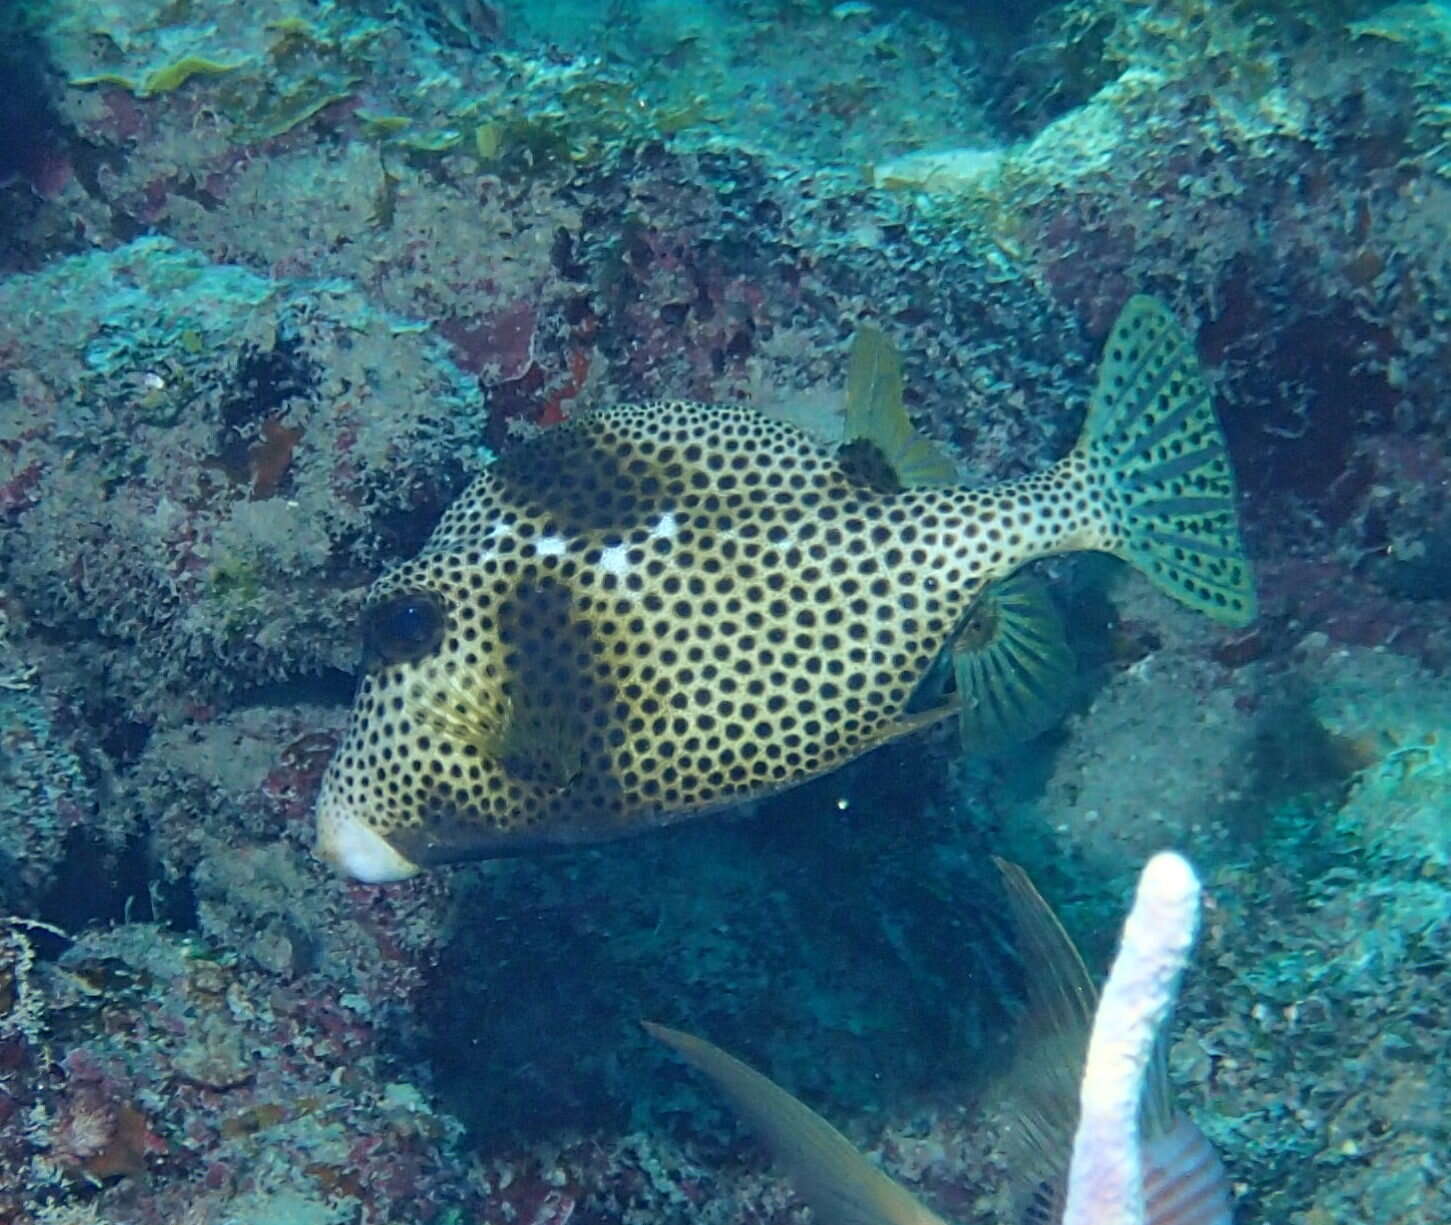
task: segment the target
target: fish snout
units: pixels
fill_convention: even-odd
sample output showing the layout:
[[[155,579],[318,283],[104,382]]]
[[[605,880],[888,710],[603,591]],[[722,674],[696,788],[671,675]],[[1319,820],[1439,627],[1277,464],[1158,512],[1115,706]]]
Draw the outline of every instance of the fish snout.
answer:
[[[365,821],[353,805],[325,780],[316,809],[316,854],[344,874],[364,883],[390,883],[410,878],[420,872],[420,867],[403,855]]]

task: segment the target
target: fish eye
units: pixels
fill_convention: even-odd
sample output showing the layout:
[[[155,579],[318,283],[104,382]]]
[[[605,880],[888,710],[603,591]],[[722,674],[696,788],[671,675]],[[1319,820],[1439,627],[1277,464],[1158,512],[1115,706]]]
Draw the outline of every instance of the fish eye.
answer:
[[[442,602],[436,594],[423,591],[397,593],[366,609],[363,615],[363,633],[366,656],[371,661],[394,663],[416,660],[430,653],[443,639],[445,620]]]

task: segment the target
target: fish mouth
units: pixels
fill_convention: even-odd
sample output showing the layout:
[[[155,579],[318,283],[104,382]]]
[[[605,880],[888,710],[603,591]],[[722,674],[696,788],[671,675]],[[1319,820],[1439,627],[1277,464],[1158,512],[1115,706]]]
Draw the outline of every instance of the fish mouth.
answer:
[[[353,807],[325,790],[318,802],[316,854],[344,874],[364,883],[375,884],[402,881],[419,873],[420,867],[403,855],[365,822]]]

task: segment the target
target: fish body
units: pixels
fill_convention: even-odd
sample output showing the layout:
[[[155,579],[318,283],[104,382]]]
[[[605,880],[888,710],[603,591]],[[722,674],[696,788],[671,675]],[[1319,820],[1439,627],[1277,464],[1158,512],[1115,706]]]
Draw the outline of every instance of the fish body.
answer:
[[[1233,516],[1233,485],[1218,428],[1184,336],[1158,304],[1137,298],[1116,328],[1080,445],[1046,472],[982,490],[949,485],[900,487],[852,446],[835,451],[749,407],[663,402],[603,408],[543,433],[492,464],[447,511],[420,554],[378,579],[364,610],[365,666],[348,732],[325,776],[318,811],[320,853],[360,880],[397,880],[431,864],[620,836],[789,787],[958,709],[955,697],[913,714],[910,701],[986,587],[1036,558],[1089,548],[1134,559],[1165,589],[1225,620],[1246,620],[1254,602]]]

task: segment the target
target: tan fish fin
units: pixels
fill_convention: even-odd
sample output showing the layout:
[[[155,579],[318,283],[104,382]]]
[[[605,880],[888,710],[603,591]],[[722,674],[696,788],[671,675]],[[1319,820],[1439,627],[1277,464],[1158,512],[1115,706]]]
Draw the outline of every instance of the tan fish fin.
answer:
[[[956,714],[960,706],[958,695],[952,694],[943,702],[926,710],[903,715],[885,726],[866,741],[866,748],[874,748],[910,735],[932,726]]]
[[[454,671],[443,675],[437,696],[431,701],[416,700],[416,718],[438,733],[471,745],[487,757],[496,757],[512,715],[510,701],[501,692],[468,685]],[[417,699],[424,697],[421,690],[413,695]]]
[[[506,719],[494,749],[495,755],[513,777],[557,789],[567,787],[581,772],[584,758],[583,737],[573,712],[526,694],[521,700],[508,702]]]
[[[959,721],[961,746],[965,752],[988,755],[1029,740],[1057,722],[1066,710],[1077,675],[1077,662],[1067,642],[1063,622],[1045,586],[1027,575],[1017,574],[985,588],[974,603],[952,643],[951,652],[960,706]]]
[[[588,625],[574,613],[570,591],[551,580],[519,585],[499,615],[499,633],[508,647],[509,667],[501,669],[494,684],[482,685],[468,672],[450,669],[436,680],[438,699],[420,705],[420,717],[455,738],[475,745],[483,756],[500,761],[515,779],[552,789],[564,789],[578,776],[583,766],[586,731],[581,722],[578,687],[589,682],[579,674],[577,661],[588,656]]]
[[[503,762],[515,778],[555,789],[567,786],[579,773],[583,764],[583,739],[571,711],[526,692],[518,701],[506,695],[481,696],[449,676],[439,691],[448,701],[420,703],[415,710],[420,723],[477,749],[482,756]]]
[[[1080,1080],[1098,994],[1077,950],[1058,919],[1021,867],[1000,859],[994,859],[1004,883],[1025,979],[1027,1006],[1018,1053],[1010,1073],[1019,1113],[1018,1151],[1012,1164],[1028,1184],[1056,1181],[1066,1171],[1077,1121]]]
[[[852,445],[864,441],[873,444],[903,487],[955,483],[959,478],[953,461],[915,431],[905,409],[901,360],[895,347],[882,331],[865,324],[855,333],[850,353],[847,383],[843,459],[848,459]]]
[[[1063,1038],[1072,1065],[1064,1070],[1067,1085],[1062,1087],[1067,1136],[1070,1142],[1078,1108],[1079,1081],[1099,995],[1077,949],[1058,918],[1020,866],[994,858],[1005,884],[1024,968],[1030,1013],[1027,1045],[1055,1036]],[[1168,1077],[1165,1041],[1161,1038],[1147,1077],[1141,1123],[1144,1134],[1150,1138],[1168,1130],[1175,1114]]]
[[[1255,617],[1256,603],[1251,567],[1242,542],[1235,506],[1236,491],[1227,448],[1191,341],[1163,303],[1143,295],[1129,299],[1109,336],[1078,451],[1106,470],[1115,492],[1114,551],[1141,569],[1156,585],[1188,606],[1228,624],[1245,625]]]
[[[818,1225],[944,1225],[941,1219],[920,1203],[908,1191],[876,1167],[825,1119],[761,1074],[714,1045],[691,1035],[646,1021],[643,1026],[655,1038],[669,1046],[713,1082],[744,1121],[755,1131],[794,1183],[803,1200],[813,1209]]]

